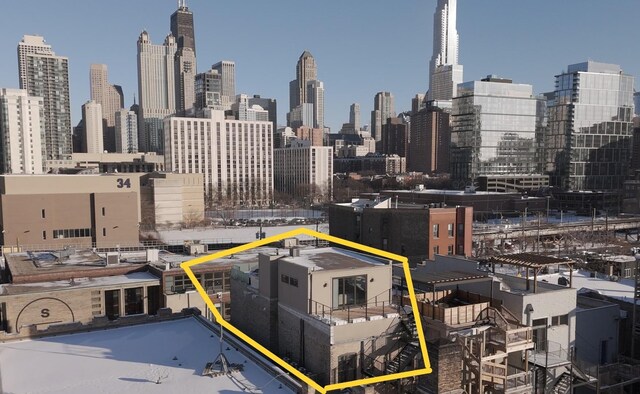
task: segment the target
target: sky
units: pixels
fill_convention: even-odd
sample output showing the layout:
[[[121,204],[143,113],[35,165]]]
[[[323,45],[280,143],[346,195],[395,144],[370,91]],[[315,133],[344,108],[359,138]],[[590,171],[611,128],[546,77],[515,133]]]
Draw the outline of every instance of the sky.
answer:
[[[218,60],[233,60],[236,64],[236,92],[278,99],[278,123],[284,123],[289,105],[289,81],[295,78],[296,61],[304,49],[312,52],[318,66],[318,77],[325,84],[325,123],[336,133],[348,119],[350,103],[360,103],[362,123],[369,123],[375,92],[390,91],[395,95],[396,112],[410,110],[412,96],[428,90],[428,63],[432,53],[434,0],[248,0],[238,1],[186,0],[194,16],[199,72],[205,71]],[[589,60],[620,64],[625,73],[640,77],[640,53],[635,25],[640,14],[639,0],[519,0],[458,0],[459,61],[464,67],[464,81],[476,80],[492,74],[513,79],[517,83],[532,84],[536,93],[553,90],[555,76],[571,64]],[[89,66],[93,63],[108,64],[110,82],[123,86],[126,107],[131,105],[137,89],[136,41],[143,28],[149,32],[152,42],[160,44],[170,29],[168,20],[177,7],[176,0],[23,0],[11,2],[4,0],[0,14],[0,88],[18,88],[18,78],[16,46],[24,34],[43,35],[57,55],[69,57],[73,125],[81,119],[81,105],[89,99]]]

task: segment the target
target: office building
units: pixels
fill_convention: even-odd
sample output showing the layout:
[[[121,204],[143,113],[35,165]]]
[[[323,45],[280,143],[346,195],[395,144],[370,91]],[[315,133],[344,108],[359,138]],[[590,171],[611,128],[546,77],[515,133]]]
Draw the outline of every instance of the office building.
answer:
[[[269,121],[269,112],[257,104],[251,105],[249,96],[244,94],[236,95],[236,101],[232,104],[231,109],[234,115],[236,120],[251,121]]]
[[[174,68],[176,73],[175,77],[176,89],[175,87],[176,97],[176,112],[184,114],[193,109],[196,100],[195,93],[196,61],[195,52],[190,48],[178,48],[175,57],[175,64]]]
[[[186,48],[190,49],[195,57],[196,53],[195,34],[194,29],[193,14],[186,5],[186,0],[178,0],[178,9],[170,16],[170,26],[171,34],[175,37],[177,45],[179,49]]]
[[[203,175],[198,173],[184,174],[156,173],[142,175],[140,179],[141,222],[156,229],[162,226],[170,226],[176,224],[191,226],[201,224],[204,219],[204,194]]]
[[[127,153],[132,154],[138,152],[138,122],[136,113],[133,111],[125,109],[121,109],[116,112],[115,117],[115,128],[116,150],[117,153]]]
[[[288,124],[294,131],[303,126],[313,128],[314,123],[314,116],[315,112],[314,105],[310,103],[304,103],[292,109],[288,114]]]
[[[360,130],[361,126],[361,117],[360,106],[358,103],[354,103],[350,105],[349,123],[354,126],[353,127],[353,128],[356,132]]]
[[[101,104],[91,100],[85,103],[82,107],[82,116],[84,129],[82,142],[83,153],[101,153],[104,151],[103,140],[103,117]]]
[[[290,82],[290,111],[302,104],[308,102],[307,86],[308,82],[317,80],[317,66],[314,58],[309,51],[305,50],[300,56],[296,66],[296,79]]]
[[[223,104],[226,103],[229,105],[234,102],[236,96],[235,67],[235,63],[232,61],[221,61],[213,65],[212,64],[212,69],[217,71],[220,76],[221,80],[221,97]]]
[[[139,99],[138,126],[139,150],[146,152],[156,152],[160,154],[164,153],[163,146],[164,142],[163,119],[168,116],[173,115],[176,111],[175,57],[177,49],[175,38],[171,34],[166,37],[162,45],[152,44],[148,33],[144,30],[140,35],[137,43],[138,71],[138,91]]]
[[[537,99],[533,94],[531,85],[515,84],[510,80],[489,76],[483,80],[464,83],[458,86],[458,96],[453,100],[451,138],[451,176],[459,188],[469,185],[482,175],[527,174],[536,174],[536,141]]]
[[[156,171],[164,171],[164,156],[151,153],[100,153],[96,154],[80,153],[73,153],[70,160],[49,160],[45,161],[45,172],[56,174],[74,174],[79,173],[83,174],[87,173],[91,174],[108,173],[148,173]]]
[[[43,143],[45,150],[45,159],[62,159],[68,157],[72,152],[72,134],[69,86],[68,58],[55,55],[50,45],[46,44],[42,36],[25,35],[17,46],[20,88],[26,90],[29,96],[43,98],[44,106],[44,138]]]
[[[43,173],[44,141],[44,106],[43,97],[30,97],[25,89],[0,89],[0,172],[7,174],[39,174]]]
[[[410,139],[407,167],[409,171],[423,172],[427,174],[436,173],[448,173],[450,160],[449,151],[451,135],[450,122],[450,111],[440,108],[432,106],[427,106],[420,109],[411,116],[409,141]]]
[[[257,105],[259,106],[268,112],[268,120],[272,122],[274,130],[278,127],[277,118],[277,103],[276,99],[262,97],[259,95],[254,95],[248,99],[249,106]]]
[[[313,128],[305,126],[301,126],[296,128],[294,133],[297,138],[302,141],[308,141],[310,146],[318,147],[323,147],[323,140],[324,134],[322,129],[317,128]]]
[[[396,117],[394,100],[394,96],[389,92],[379,92],[375,95],[374,102],[374,109],[371,113],[371,135],[376,141],[381,141],[382,137],[382,125],[385,124],[388,118]]]
[[[429,100],[451,100],[457,96],[457,85],[463,81],[463,66],[458,63],[458,56],[459,38],[456,27],[457,11],[457,0],[438,0],[437,7],[434,14],[433,53],[429,66],[429,90],[428,94]]]
[[[393,175],[406,173],[406,158],[395,155],[386,155],[378,153],[373,153],[369,147],[355,146],[341,148],[342,151],[347,150],[346,153],[338,153],[338,157],[334,158],[334,173],[361,173],[381,175]]]
[[[112,152],[116,152],[115,141],[115,113],[124,107],[124,98],[121,86],[110,84],[108,80],[108,69],[106,64],[91,64],[90,69],[90,94],[91,100],[101,105],[104,122],[104,140],[103,144],[105,150]]]
[[[556,87],[553,105],[549,106],[548,133],[545,146],[546,158],[546,170],[550,177],[550,185],[567,190],[618,190],[622,188],[627,175],[631,152],[631,138],[633,134],[633,120],[634,104],[633,99],[634,77],[624,74],[619,65],[601,63],[589,61],[568,66],[567,71],[556,76]]]
[[[170,117],[165,120],[165,129],[171,132],[166,134],[165,157],[165,167],[168,172],[185,173],[204,173],[204,190],[208,200],[233,205],[268,205],[273,199],[273,127],[270,121],[243,121],[226,119],[223,111],[210,110],[207,118]]]
[[[313,105],[313,124],[309,126],[325,131],[324,130],[324,86],[323,82],[316,80],[307,82],[306,88],[307,94],[307,102]]]
[[[215,69],[211,69],[203,73],[200,73],[195,76],[195,106],[198,111],[205,108],[216,109],[227,109],[223,106],[222,97],[222,75]]]
[[[320,203],[332,201],[333,159],[333,147],[313,146],[303,144],[307,146],[292,146],[274,150],[274,187],[275,191],[289,195],[300,201],[305,201],[309,203]]]

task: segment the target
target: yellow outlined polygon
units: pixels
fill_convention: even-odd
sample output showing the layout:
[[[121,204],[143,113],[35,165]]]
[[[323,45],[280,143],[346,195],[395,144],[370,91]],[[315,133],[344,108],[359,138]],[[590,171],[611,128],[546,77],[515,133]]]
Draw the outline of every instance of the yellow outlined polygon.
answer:
[[[421,322],[416,317],[416,327],[422,356],[425,366],[421,369],[356,380],[323,386],[320,385],[288,363],[267,349],[247,335],[223,319],[213,302],[195,276],[191,268],[195,265],[265,245],[302,234],[325,240],[330,242],[387,258],[402,263],[413,311],[418,311],[417,303],[407,258],[402,256],[318,232],[305,228],[300,228],[229,249],[193,259],[182,263],[181,267],[186,273],[205,302],[215,317],[216,322],[243,340],[265,356],[322,394],[332,390],[344,389],[357,386],[374,384],[394,380],[428,374],[432,372],[428,355],[424,333]]]

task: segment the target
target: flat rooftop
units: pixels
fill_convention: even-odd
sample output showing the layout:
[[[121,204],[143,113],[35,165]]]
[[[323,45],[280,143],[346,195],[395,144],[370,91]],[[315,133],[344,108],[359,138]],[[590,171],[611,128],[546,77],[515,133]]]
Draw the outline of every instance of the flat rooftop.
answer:
[[[315,270],[334,270],[358,268],[365,268],[373,266],[381,266],[389,264],[389,260],[382,259],[340,248],[329,247],[325,248],[300,249],[300,256],[293,257],[288,255],[281,260],[286,261]]]
[[[132,263],[122,261],[106,266],[107,259],[104,253],[99,254],[89,249],[69,251],[69,255],[61,255],[59,251],[22,252],[18,253],[13,253],[5,255],[6,263],[14,280],[20,277],[37,277],[38,275],[63,276],[73,276],[74,272],[83,272],[99,270],[103,270],[106,268],[129,268],[133,269],[141,267],[147,260],[139,261],[135,258],[132,258]]]
[[[134,272],[130,274],[89,278],[75,278],[72,280],[60,280],[45,282],[38,282],[19,284],[4,284],[0,285],[0,295],[14,295],[34,293],[46,293],[58,291],[67,290],[112,286],[140,284],[147,285],[159,284],[159,278],[148,272]]]
[[[608,297],[633,304],[634,294],[634,279],[619,279],[615,282],[605,275],[593,273],[593,278],[591,272],[580,270],[574,270],[572,276],[573,284],[573,288],[578,289],[578,294],[585,293],[592,291],[597,293],[603,296]],[[569,273],[565,271],[560,273],[538,276],[538,280],[544,280],[550,283],[558,283],[559,277],[569,278]]]
[[[220,351],[219,337],[193,317],[174,321],[141,325],[136,326],[0,344],[0,393],[58,393],[75,394],[98,393],[132,393],[137,394],[156,393],[223,393],[228,394],[245,392],[290,394],[294,392],[283,385],[280,389],[280,382],[231,344],[223,343],[224,354],[230,362],[244,365],[244,371],[215,377],[201,376],[206,364],[215,361]]]

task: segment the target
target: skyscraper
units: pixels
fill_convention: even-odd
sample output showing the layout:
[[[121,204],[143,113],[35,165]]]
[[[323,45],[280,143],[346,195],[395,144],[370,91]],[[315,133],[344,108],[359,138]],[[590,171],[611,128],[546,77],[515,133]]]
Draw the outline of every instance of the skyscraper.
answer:
[[[514,174],[523,175],[536,173],[536,145],[537,99],[533,94],[532,86],[525,84],[515,84],[510,80],[490,76],[480,81],[471,81],[460,85],[458,95],[453,101],[451,139],[451,175],[460,187],[473,183],[480,176]]]
[[[190,48],[178,48],[175,57],[175,80],[176,86],[175,90],[176,96],[176,109],[178,112],[183,113],[193,108],[196,100],[195,95],[196,60],[194,51]]]
[[[212,69],[202,73],[197,74],[195,78],[195,105],[196,109],[212,108],[221,109],[222,103],[222,77],[216,69]]]
[[[307,82],[306,90],[307,94],[307,102],[313,105],[313,112],[314,120],[313,125],[308,125],[321,130],[324,130],[324,86],[323,82],[316,80],[312,80]]]
[[[179,49],[185,48],[189,48],[193,51],[193,55],[196,55],[195,35],[194,30],[193,13],[188,8],[186,4],[186,0],[178,0],[178,9],[171,15],[170,24],[171,34],[175,37],[177,45]]]
[[[307,82],[317,80],[317,66],[314,58],[310,52],[305,50],[300,56],[296,66],[296,79],[290,82],[290,110],[307,101]]]
[[[371,114],[371,129],[372,137],[377,141],[381,141],[382,135],[382,125],[386,123],[387,119],[396,116],[395,110],[394,97],[392,93],[388,92],[378,92],[374,98],[374,109]]]
[[[194,88],[197,66],[196,57],[195,36],[193,18],[193,14],[188,8],[186,4],[186,0],[178,0],[178,9],[171,15],[170,22],[171,33],[176,40],[177,48],[175,59],[175,79],[176,107],[177,111],[182,113],[194,107],[195,101],[195,92]]]
[[[449,172],[449,150],[451,138],[450,119],[450,115],[449,111],[439,107],[431,106],[421,107],[417,104],[417,112],[412,112],[410,124],[410,131],[408,147],[408,151],[407,170],[421,172],[428,174],[435,173],[445,173]],[[418,97],[413,100],[419,103],[423,97]]]
[[[545,147],[546,159],[546,169],[550,176],[550,185],[567,190],[612,190],[621,189],[625,179],[630,159],[630,147],[633,130],[633,120],[634,105],[633,101],[634,77],[623,73],[619,65],[589,61],[581,63],[569,65],[567,71],[556,76],[555,98],[549,108],[548,131]]]
[[[0,89],[0,172],[7,174],[39,174],[43,172],[43,160],[44,148],[43,144],[44,134],[44,103],[42,98],[29,96],[26,90],[20,89]]]
[[[232,61],[220,61],[212,66],[212,70],[216,70],[221,77],[222,85],[222,99],[223,105],[230,106],[235,100],[236,93],[235,84],[235,63]]]
[[[273,129],[276,130],[277,126],[277,103],[276,99],[262,97],[259,95],[254,95],[250,98],[248,102],[250,106],[257,105],[268,111],[268,120],[273,123]]]
[[[140,35],[137,44],[138,56],[138,83],[139,99],[138,128],[139,150],[145,152],[156,152],[162,154],[164,149],[163,119],[167,116],[172,115],[176,112],[175,75],[175,58],[177,47],[174,36],[169,34],[162,45],[153,45],[148,33],[144,30]]]
[[[353,128],[356,132],[360,130],[361,124],[361,120],[360,105],[357,103],[353,103],[350,107],[349,123],[354,126],[353,127]]]
[[[115,113],[124,107],[124,99],[122,89],[119,85],[113,85],[108,82],[108,69],[106,64],[91,64],[90,69],[90,87],[91,99],[97,103],[101,104],[103,117],[105,125],[104,134],[104,149],[110,152],[115,152]]]
[[[457,0],[439,0],[434,15],[433,54],[430,61],[429,78],[429,100],[450,100],[457,95],[457,85],[463,81],[463,66],[458,64],[458,52],[459,38],[456,27]]]
[[[42,36],[25,35],[17,47],[19,72],[20,88],[26,89],[29,96],[42,97],[44,102],[44,135],[45,159],[61,159],[68,158],[72,152],[72,130],[70,112],[69,77],[68,72],[68,61],[66,57],[56,56],[52,50],[50,45],[46,44]]]
[[[83,152],[90,153],[102,153],[104,149],[103,140],[103,117],[101,105],[94,101],[87,101],[82,107],[82,115],[84,130],[82,141]]]
[[[115,127],[116,135],[116,152],[121,153],[138,153],[138,125],[136,113],[133,110],[122,109],[116,112],[115,117],[116,123]]]

